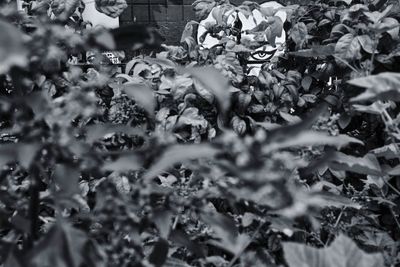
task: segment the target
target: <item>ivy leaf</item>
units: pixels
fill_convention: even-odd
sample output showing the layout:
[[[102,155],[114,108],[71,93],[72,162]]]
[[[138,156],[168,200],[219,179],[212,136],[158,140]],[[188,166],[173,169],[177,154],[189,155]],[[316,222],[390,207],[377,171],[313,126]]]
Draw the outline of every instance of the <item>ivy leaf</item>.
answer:
[[[329,247],[323,249],[319,249],[301,244],[292,243],[288,242],[283,244],[283,248],[286,260],[289,266],[290,267],[345,267],[349,266],[354,267],[379,267],[384,266],[384,260],[382,254],[377,253],[373,254],[368,254],[360,249],[350,238],[344,235],[339,235]]]
[[[400,98],[400,74],[391,72],[384,72],[376,75],[371,75],[364,77],[358,78],[348,81],[349,84],[359,87],[366,88],[364,92],[357,96],[351,99],[351,101],[356,102],[380,99],[378,100],[394,100]]]
[[[190,145],[174,145],[168,148],[161,156],[153,166],[151,166],[147,173],[144,175],[143,179],[147,180],[152,178],[158,175],[167,169],[178,163],[182,163],[187,161],[202,158],[212,158],[217,154],[218,150],[211,145],[203,144],[194,144]]]
[[[0,20],[0,63],[0,75],[8,72],[13,66],[25,67],[28,62],[27,55],[27,51],[24,46],[23,41],[23,36],[19,29],[7,22]]]
[[[104,14],[113,18],[118,18],[127,7],[127,4],[125,0],[95,0],[95,8],[100,12]]]

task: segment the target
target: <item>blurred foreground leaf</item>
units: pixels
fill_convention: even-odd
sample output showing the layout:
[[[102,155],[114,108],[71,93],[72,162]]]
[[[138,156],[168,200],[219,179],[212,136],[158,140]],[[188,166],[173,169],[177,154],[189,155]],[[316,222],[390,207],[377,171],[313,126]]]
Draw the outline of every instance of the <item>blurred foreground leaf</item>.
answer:
[[[329,247],[323,249],[319,249],[302,244],[290,243],[284,243],[283,246],[286,261],[290,267],[351,267],[380,267],[384,266],[383,256],[377,253],[373,254],[368,254],[357,247],[357,245],[348,237],[344,235],[339,235]]]

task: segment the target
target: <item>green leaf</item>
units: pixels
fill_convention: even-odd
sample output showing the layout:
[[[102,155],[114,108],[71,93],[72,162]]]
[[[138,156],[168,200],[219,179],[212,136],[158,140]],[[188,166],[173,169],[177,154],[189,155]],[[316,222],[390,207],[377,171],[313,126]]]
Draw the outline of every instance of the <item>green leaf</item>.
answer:
[[[30,267],[56,266],[69,267],[79,267],[85,264],[84,256],[85,245],[88,241],[86,234],[83,232],[74,228],[65,222],[57,222],[43,238],[38,243],[29,254],[31,255],[29,262]]]
[[[90,125],[85,127],[86,133],[86,140],[90,143],[91,143],[109,134],[119,133],[123,133],[129,135],[142,135],[145,133],[142,129],[130,127],[129,126],[112,124],[111,123],[107,123],[105,124],[100,124]]]
[[[15,66],[24,67],[27,65],[28,61],[27,55],[27,51],[23,43],[23,36],[20,30],[11,24],[0,19],[0,63],[0,75],[8,72],[11,68]]]
[[[363,144],[363,142],[355,138],[345,135],[331,136],[321,132],[311,131],[304,131],[292,136],[280,141],[273,142],[263,147],[263,153],[269,153],[276,150],[297,147],[313,146],[326,145],[335,147],[340,148],[345,146],[351,143]]]
[[[335,53],[335,44],[327,44],[329,45],[319,46],[313,46],[313,47],[309,49],[305,49],[299,50],[295,52],[289,52],[290,55],[301,57],[324,57],[332,55]]]
[[[158,267],[163,266],[163,265],[167,259],[169,247],[169,244],[167,240],[161,238],[156,242],[152,251],[150,255],[149,256],[149,262],[153,264],[154,266]]]
[[[290,38],[296,43],[296,47],[300,49],[307,40],[308,31],[307,27],[304,22],[300,22],[296,24],[295,24],[291,30],[290,34]]]
[[[363,174],[374,175],[378,175],[382,173],[382,171],[379,162],[373,154],[368,154],[361,158],[348,155],[340,152],[336,152],[334,158],[331,160],[330,167],[336,170],[341,170],[353,172]]]
[[[28,170],[36,155],[40,147],[40,146],[36,144],[29,144],[20,143],[16,144],[6,144],[0,146],[0,166],[13,162],[18,161],[20,165]]]
[[[380,157],[390,160],[391,159],[395,159],[400,157],[400,153],[398,150],[398,144],[397,144],[391,143],[393,144],[386,145],[382,147],[377,148],[370,151],[370,153],[372,153],[377,157],[379,158]]]
[[[142,161],[140,157],[135,153],[122,153],[117,159],[111,162],[105,162],[103,165],[103,169],[109,171],[122,172],[130,170],[137,170],[141,168],[142,166]]]
[[[340,38],[336,44],[335,49],[335,55],[343,60],[347,61],[351,61],[362,58],[361,57],[361,46],[358,38],[356,38],[353,34],[349,33]],[[343,63],[341,61],[337,61],[338,65]]]
[[[201,219],[210,226],[213,231],[214,237],[218,239],[210,241],[210,243],[219,247],[235,255],[241,251],[247,244],[250,239],[247,235],[239,234],[239,233],[234,220],[220,213],[214,212],[201,214]]]
[[[155,105],[155,101],[152,89],[151,89],[150,85],[144,81],[142,82],[128,82],[123,84],[123,91],[138,104],[145,109],[150,116],[154,116]]]
[[[80,192],[79,187],[79,181],[80,173],[77,168],[76,166],[72,166],[64,164],[60,164],[58,165],[57,165],[54,171],[54,176],[55,181],[59,188],[62,195],[65,196],[70,197],[74,195],[75,194]]]
[[[357,245],[348,237],[344,235],[339,235],[329,247],[323,249],[319,249],[301,244],[291,243],[283,243],[283,248],[286,260],[289,266],[290,267],[357,267],[384,267],[384,260],[382,254],[377,253],[373,254],[368,254],[357,247]]]
[[[391,72],[384,72],[376,75],[371,75],[364,77],[358,78],[348,81],[349,84],[359,87],[366,88],[364,92],[357,96],[351,99],[351,101],[356,102],[366,101],[371,100],[393,100],[400,99],[400,74]]]
[[[100,12],[104,14],[113,18],[118,18],[127,7],[128,6],[125,0],[95,0],[95,8]]]
[[[384,114],[383,113],[386,109],[390,107],[390,103],[382,103],[381,101],[377,101],[372,104],[367,106],[354,104],[353,107],[356,111],[366,113],[378,115]]]
[[[230,83],[228,79],[224,76],[216,69],[213,67],[201,67],[197,68],[192,68],[183,70],[189,73],[200,82],[204,85],[205,88],[214,94],[218,101],[221,109],[224,113],[227,111],[230,105],[230,90],[229,92]]]
[[[272,16],[274,17],[269,17],[268,20],[269,27],[267,28],[265,32],[268,42],[273,46],[275,46],[275,41],[277,37],[281,37],[283,32],[283,22],[281,18],[277,16]]]
[[[211,145],[203,144],[192,144],[190,145],[174,145],[168,148],[161,156],[154,165],[150,167],[150,168],[144,176],[143,179],[147,180],[153,178],[174,165],[174,164],[181,163],[191,160],[202,158],[212,158],[217,154],[218,150]]]
[[[78,6],[79,6],[80,2],[80,0],[53,0],[51,4],[51,7],[54,14],[62,19],[66,19],[70,17],[75,11]]]
[[[198,109],[193,107],[188,107],[190,108],[185,109],[179,117],[177,123],[177,127],[178,127],[182,125],[190,125],[194,127],[200,127],[198,128],[203,129],[207,128],[208,123],[206,119],[201,115],[200,116],[199,111]]]

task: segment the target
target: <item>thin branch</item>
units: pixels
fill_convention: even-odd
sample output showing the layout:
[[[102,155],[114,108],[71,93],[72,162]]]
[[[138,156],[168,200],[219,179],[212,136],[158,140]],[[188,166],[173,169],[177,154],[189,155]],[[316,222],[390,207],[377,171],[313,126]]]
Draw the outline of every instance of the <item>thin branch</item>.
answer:
[[[229,263],[227,267],[232,267],[239,258],[243,253],[247,247],[251,244],[258,234],[262,227],[263,225],[264,227],[265,222],[259,225],[256,230],[253,234],[250,239],[235,255]]]

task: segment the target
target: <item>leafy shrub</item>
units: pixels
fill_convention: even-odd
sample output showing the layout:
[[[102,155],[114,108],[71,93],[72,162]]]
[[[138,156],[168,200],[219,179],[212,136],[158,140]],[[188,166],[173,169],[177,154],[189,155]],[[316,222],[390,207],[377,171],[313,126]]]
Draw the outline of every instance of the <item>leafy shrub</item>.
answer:
[[[398,1],[319,1],[285,6],[289,20],[283,25],[288,33],[285,52],[277,61],[264,65],[259,77],[249,76],[245,61],[255,44],[233,42],[226,30],[229,26],[223,16],[220,24],[209,28],[210,32],[221,31],[220,45],[204,50],[197,42],[195,21],[189,22],[182,36],[182,46],[164,46],[164,51],[129,59],[123,74],[115,66],[102,64],[101,51],[114,49],[116,44],[108,30],[88,27],[81,17],[81,1],[30,1],[28,14],[18,13],[10,0],[2,3],[0,11],[0,80],[2,88],[0,103],[1,151],[0,160],[1,263],[5,266],[353,266],[399,266],[399,147],[398,88],[399,44]],[[218,4],[229,10],[245,12],[261,8],[258,4],[246,1],[237,8],[227,1],[199,0],[192,5],[201,19]],[[98,10],[112,16],[121,13],[126,1],[95,1]],[[72,64],[69,57],[93,50],[95,61],[86,67]],[[267,27],[259,32],[275,38]]]

